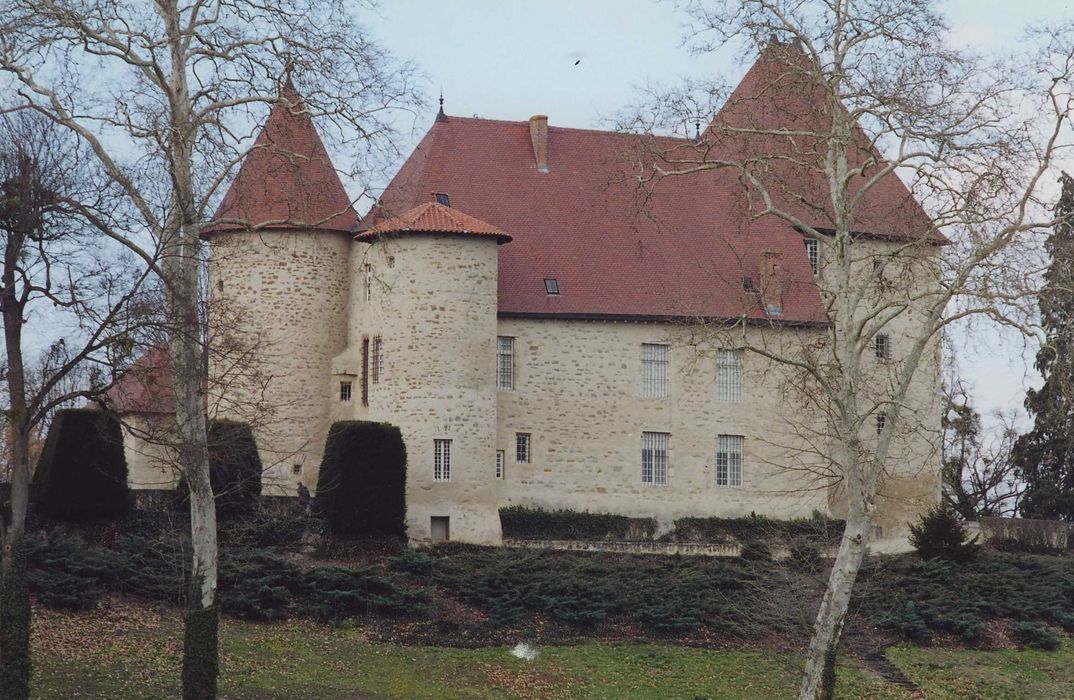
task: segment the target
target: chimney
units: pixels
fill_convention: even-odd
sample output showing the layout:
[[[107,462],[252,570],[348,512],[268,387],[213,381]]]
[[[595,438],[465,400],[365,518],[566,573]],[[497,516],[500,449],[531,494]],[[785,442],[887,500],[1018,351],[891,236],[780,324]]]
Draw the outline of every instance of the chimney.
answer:
[[[529,121],[531,139],[538,173],[549,173],[547,158],[548,130],[548,117],[545,115],[536,115],[531,117]]]
[[[767,249],[762,251],[759,275],[761,298],[762,305],[766,314],[771,315],[781,315],[783,310],[783,295],[785,283],[785,275],[782,261],[783,257],[783,249]]]

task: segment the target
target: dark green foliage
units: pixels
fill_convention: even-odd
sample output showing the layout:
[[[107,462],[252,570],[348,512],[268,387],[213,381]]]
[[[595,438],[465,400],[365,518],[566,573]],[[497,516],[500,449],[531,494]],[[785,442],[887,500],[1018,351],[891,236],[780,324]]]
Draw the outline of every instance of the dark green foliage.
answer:
[[[426,615],[430,609],[428,592],[424,590],[411,591],[401,587],[396,579],[385,575],[375,566],[360,568],[320,568],[309,570],[304,577],[300,603],[300,610],[303,616],[323,621],[330,621],[373,614],[398,617]]]
[[[749,561],[759,561],[768,562],[772,561],[772,553],[768,544],[760,540],[746,541],[742,546],[739,556],[744,560]]]
[[[548,511],[538,508],[529,508],[521,506],[512,506],[499,509],[501,525],[504,537],[520,539],[579,540],[603,540],[607,539],[620,540],[626,539],[630,519],[622,515],[582,512],[570,510],[558,510]]]
[[[213,606],[206,608],[190,608],[185,615],[184,648],[182,670],[182,700],[205,700],[217,697],[217,681],[219,670],[218,639],[219,616],[217,607]]]
[[[1018,505],[1023,516],[1038,519],[1074,521],[1074,385],[1071,380],[1074,375],[1074,296],[1069,292],[1074,286],[1074,180],[1064,173],[1061,179],[1062,190],[1055,212],[1057,223],[1044,245],[1052,260],[1045,277],[1045,287],[1039,294],[1041,322],[1047,337],[1037,354],[1035,366],[1044,378],[1042,388],[1026,392],[1025,408],[1034,418],[1034,428],[1016,440],[1011,457],[1026,488]]]
[[[951,508],[945,505],[932,508],[922,515],[919,523],[910,527],[909,541],[922,559],[941,558],[959,562],[969,561],[978,555],[979,549],[976,536],[971,538],[964,524]]]
[[[717,543],[749,542],[756,541],[785,542],[797,538],[807,539],[821,544],[836,544],[841,538],[845,525],[845,521],[830,518],[815,510],[812,517],[793,520],[779,520],[753,514],[742,518],[690,517],[674,520],[674,529],[667,538],[677,541],[691,541]]]
[[[247,518],[258,510],[261,488],[262,466],[252,430],[248,424],[227,420],[211,420],[208,425],[208,442],[210,482],[214,495],[218,517],[222,519]],[[181,509],[189,509],[189,489],[185,477],[181,478],[176,490],[179,505]]]
[[[109,550],[88,546],[81,537],[56,533],[44,540],[26,539],[26,550],[29,569],[28,578],[29,587],[40,603],[52,608],[72,610],[87,610],[95,608],[105,586],[113,580],[117,557]]]
[[[128,510],[127,468],[123,447],[121,427],[117,418],[106,412],[93,409],[62,409],[55,415],[35,471],[32,487],[33,504],[37,515],[57,521],[74,521],[123,517]]]
[[[389,424],[357,421],[343,421],[332,424],[327,438],[318,481],[316,503],[334,534],[347,536],[376,534],[401,537],[406,535],[405,515],[406,451],[399,429]]]
[[[323,527],[323,521],[305,516],[277,515],[266,513],[258,513],[229,523],[219,530],[220,544],[224,546],[242,547],[258,549],[269,547],[275,547],[293,549],[299,546],[307,532],[320,531]]]
[[[814,543],[805,539],[796,539],[790,543],[788,555],[789,560],[794,567],[801,571],[811,574],[817,574],[823,569],[824,561],[820,548]]]
[[[1048,651],[1056,651],[1061,647],[1061,641],[1057,634],[1044,626],[1028,622],[1020,622],[1015,625],[1012,632],[1014,638],[1030,648]]]
[[[419,578],[427,578],[432,572],[437,559],[421,551],[414,549],[406,549],[401,554],[390,561],[388,566],[393,570],[407,573]]]
[[[268,621],[286,618],[293,594],[303,589],[303,571],[293,563],[270,551],[262,550],[242,550],[238,552],[225,552],[220,560],[218,586],[218,601],[223,613],[242,619]]]
[[[27,567],[24,536],[19,533],[3,544],[11,550],[4,552],[5,565],[0,568],[0,660],[0,697],[9,700],[23,700],[29,698],[32,667],[30,651],[31,607],[27,579]]]
[[[986,552],[971,561],[961,564],[941,557],[923,561],[916,558],[900,557],[871,563],[862,570],[856,596],[859,610],[871,624],[917,643],[929,643],[934,633],[954,635],[965,643],[974,644],[983,640],[984,622],[999,619],[1066,626],[1074,622],[1074,565],[1068,559]]]

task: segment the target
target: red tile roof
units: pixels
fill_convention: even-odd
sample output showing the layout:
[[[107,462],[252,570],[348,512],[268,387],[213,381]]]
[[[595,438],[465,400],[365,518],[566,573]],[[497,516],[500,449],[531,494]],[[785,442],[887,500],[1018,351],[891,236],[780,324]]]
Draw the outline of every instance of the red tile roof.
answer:
[[[782,320],[811,323],[825,321],[824,308],[810,270],[800,232],[773,214],[757,218],[758,198],[748,198],[737,174],[727,169],[659,179],[642,188],[637,176],[651,168],[654,153],[672,151],[693,158],[776,155],[771,173],[794,185],[778,197],[811,225],[827,229],[832,224],[825,211],[826,189],[815,171],[780,165],[793,147],[789,139],[731,131],[720,126],[773,128],[786,118],[791,126],[818,119],[817,96],[795,81],[780,80],[790,47],[777,44],[766,49],[721,111],[700,146],[688,140],[579,129],[548,127],[548,173],[537,172],[528,123],[453,117],[436,121],[385,191],[380,206],[369,213],[360,227],[368,228],[427,199],[429,191],[447,193],[455,207],[511,233],[514,243],[499,250],[499,312],[503,315],[556,315],[590,317],[650,317],[767,318],[756,295],[743,291],[745,277],[757,282],[763,250],[782,250],[785,275]],[[888,173],[866,194],[853,229],[881,236],[935,236],[930,221],[895,173]],[[560,295],[547,295],[544,279],[557,279]],[[878,155],[864,147],[854,158],[872,155],[883,165]],[[791,198],[792,192],[805,194],[812,202]]]
[[[512,240],[511,236],[498,228],[450,207],[434,202],[427,202],[417,206],[398,216],[383,219],[376,225],[355,237],[355,240],[370,241],[378,237],[391,234],[412,233],[438,233],[495,238],[501,244]]]
[[[175,411],[175,395],[172,383],[170,353],[166,345],[160,344],[151,347],[141,356],[131,366],[102,397],[102,401],[108,409],[121,413],[147,413],[170,414]]]
[[[235,179],[214,216],[214,222],[204,233],[213,233],[262,225],[266,228],[295,228],[296,224],[329,231],[351,232],[357,219],[350,200],[305,107],[292,85],[288,82],[283,89],[252,149],[246,157]]]

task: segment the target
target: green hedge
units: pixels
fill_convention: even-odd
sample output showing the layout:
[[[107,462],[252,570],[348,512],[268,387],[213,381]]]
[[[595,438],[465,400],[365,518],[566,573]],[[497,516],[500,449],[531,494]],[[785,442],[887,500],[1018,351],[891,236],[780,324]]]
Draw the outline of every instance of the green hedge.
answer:
[[[256,443],[251,427],[244,423],[222,419],[210,421],[208,425],[207,442],[209,457],[210,481],[214,494],[218,517],[225,518],[243,518],[257,512],[262,484],[262,467]],[[177,486],[178,501],[181,508],[188,508],[189,489],[184,475]]]
[[[629,518],[623,515],[583,512],[563,509],[548,511],[538,508],[531,508],[520,506],[512,506],[499,509],[503,537],[525,539],[584,540],[625,539],[629,526]]]
[[[358,421],[342,421],[333,424],[328,434],[318,480],[316,504],[334,534],[349,536],[360,535],[381,535],[405,537],[406,449],[399,429],[389,424]]]
[[[35,512],[51,520],[70,521],[122,517],[128,510],[127,466],[125,459],[121,426],[115,415],[97,409],[62,409],[55,414],[33,478],[32,493]]]
[[[835,544],[841,539],[845,524],[843,520],[833,519],[815,511],[811,518],[780,520],[754,514],[739,518],[695,517],[680,518],[674,521],[674,530],[664,537],[675,541],[692,541],[712,543],[743,543],[757,541],[787,542],[798,539],[827,544]]]

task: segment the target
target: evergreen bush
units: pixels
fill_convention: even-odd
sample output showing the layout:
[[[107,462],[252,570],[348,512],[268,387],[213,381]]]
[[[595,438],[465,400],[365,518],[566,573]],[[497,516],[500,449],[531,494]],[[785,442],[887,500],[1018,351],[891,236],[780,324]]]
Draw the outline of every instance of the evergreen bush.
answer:
[[[909,543],[916,549],[919,556],[924,559],[941,558],[959,562],[971,561],[978,553],[977,536],[971,538],[964,524],[950,507],[940,506],[931,509],[921,516],[920,523],[910,526]]]
[[[246,518],[258,510],[262,483],[262,466],[253,432],[249,425],[235,421],[219,419],[209,421],[207,436],[210,482],[214,495],[218,518]],[[180,479],[177,489],[179,508],[186,510],[189,506],[189,487],[184,474]]]
[[[80,611],[95,608],[105,585],[112,581],[117,558],[109,550],[89,546],[81,537],[56,533],[43,540],[28,538],[26,542],[29,587],[40,603],[52,608]]]
[[[93,409],[61,409],[53,418],[32,482],[33,503],[37,514],[49,519],[63,521],[115,518],[123,517],[128,509],[127,467],[125,459],[121,426],[116,417],[104,411]]]
[[[746,517],[734,518],[704,517],[687,517],[674,520],[674,529],[665,537],[675,541],[691,541],[722,544],[763,540],[771,542],[783,542],[797,538],[827,545],[839,543],[844,529],[845,521],[831,518],[815,510],[812,517],[789,520],[775,519],[753,513]]]
[[[342,421],[332,424],[327,438],[317,486],[316,504],[334,534],[347,536],[370,535],[406,537],[405,509],[406,451],[399,428],[389,424],[358,421]]]
[[[792,541],[789,547],[789,559],[793,566],[799,570],[811,574],[817,574],[823,569],[824,561],[820,548],[812,541],[803,538],[799,538]]]
[[[1018,622],[1012,630],[1013,637],[1028,647],[1047,651],[1057,651],[1061,645],[1060,637],[1051,630],[1041,625],[1029,622]]]
[[[531,508],[520,506],[512,506],[499,509],[502,532],[504,537],[522,539],[569,540],[626,540],[631,518],[622,515],[582,512],[570,510],[556,510],[548,511],[538,508]]]
[[[20,533],[15,535],[5,544],[10,546],[10,566],[0,574],[0,660],[0,698],[22,699],[30,697],[30,684],[32,667],[30,654],[31,606],[27,581],[27,566],[25,544],[26,536]]]

